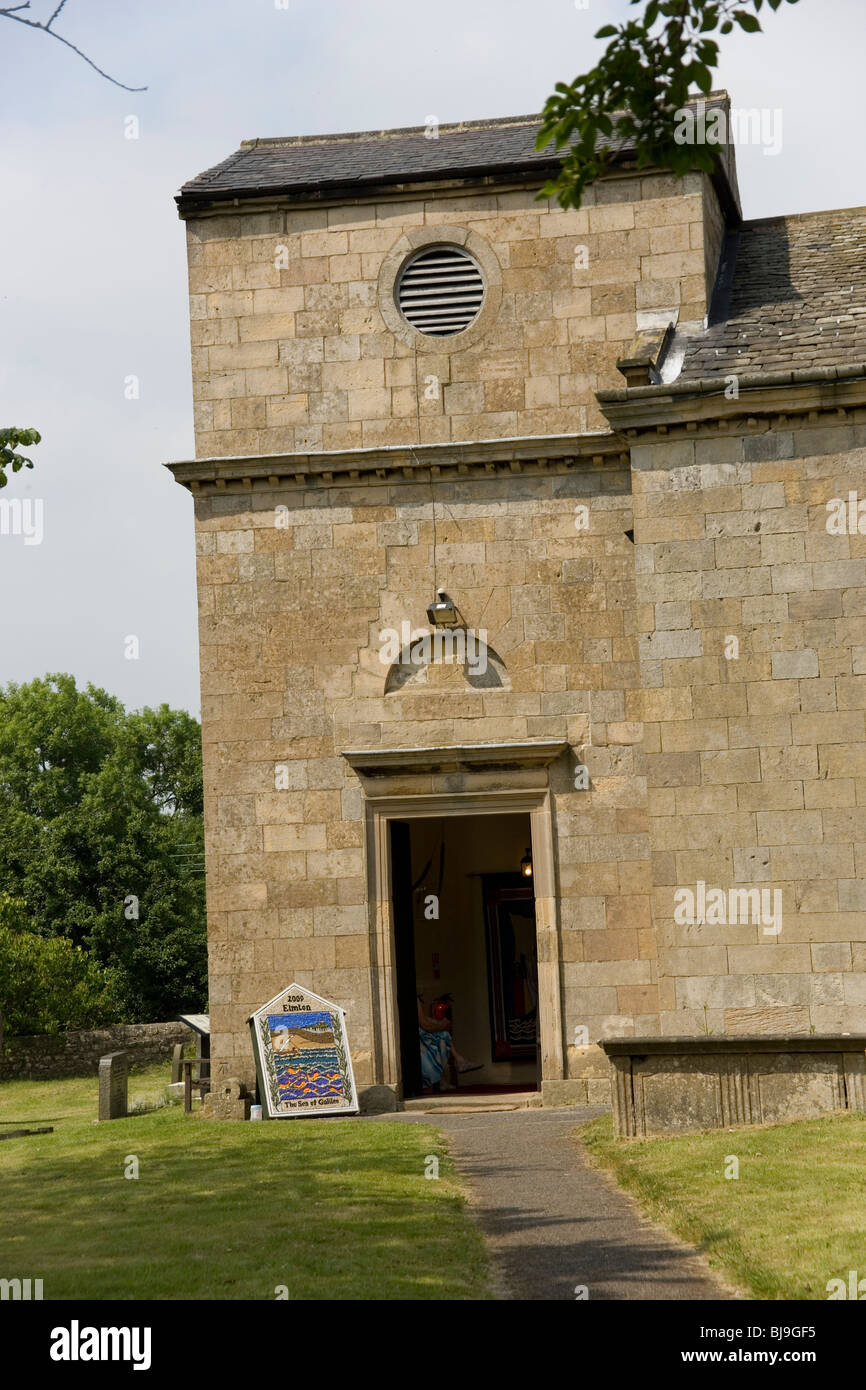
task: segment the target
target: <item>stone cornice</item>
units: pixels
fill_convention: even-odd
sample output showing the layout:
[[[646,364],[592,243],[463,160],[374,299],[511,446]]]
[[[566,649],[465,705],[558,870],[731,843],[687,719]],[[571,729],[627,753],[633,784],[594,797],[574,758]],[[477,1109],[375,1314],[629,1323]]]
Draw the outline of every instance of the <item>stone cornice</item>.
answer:
[[[553,464],[559,469],[615,463],[628,467],[628,457],[622,439],[613,434],[601,432],[583,435],[533,436],[499,440],[392,446],[352,450],[207,458],[165,463],[177,482],[196,492],[228,489],[238,491],[296,484],[307,487],[357,484],[397,477],[423,482],[432,481],[444,476],[492,476],[505,473],[544,472]]]
[[[459,175],[381,183],[362,189],[353,184],[321,191],[307,189],[300,192],[256,190],[236,196],[222,195],[198,201],[176,195],[178,216],[183,221],[208,217],[265,212],[297,211],[308,209],[374,205],[378,203],[449,196],[469,196],[488,193],[504,193],[524,190],[537,192],[556,171],[561,161],[558,156],[550,163],[526,172],[518,171],[489,174],[477,173],[463,177]],[[643,176],[648,172],[642,169],[639,174]]]
[[[415,748],[343,750],[342,755],[355,771],[368,777],[376,777],[409,772],[486,771],[514,768],[536,768],[548,766],[570,746],[565,741],[538,740],[512,743],[498,743],[430,748]]]
[[[745,374],[735,377],[721,375],[653,386],[642,386],[597,392],[598,403],[613,429],[630,439],[645,432],[666,433],[678,427],[691,430],[701,426],[725,428],[732,421],[774,417],[845,415],[866,407],[866,362],[839,366]],[[736,395],[729,394],[732,381],[736,383]]]
[[[686,1055],[805,1052],[809,1053],[836,1052],[854,1053],[866,1050],[866,1036],[859,1034],[803,1034],[761,1035],[692,1036],[657,1036],[608,1038],[598,1041],[607,1056],[630,1056],[634,1058],[663,1055]]]

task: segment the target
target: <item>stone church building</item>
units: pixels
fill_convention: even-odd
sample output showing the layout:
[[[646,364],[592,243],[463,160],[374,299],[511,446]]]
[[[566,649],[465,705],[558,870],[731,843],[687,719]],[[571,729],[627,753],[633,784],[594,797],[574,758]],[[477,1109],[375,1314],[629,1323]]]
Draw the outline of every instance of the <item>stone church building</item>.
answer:
[[[811,1087],[863,1104],[862,1051],[866,998],[866,208],[743,221],[731,146],[720,149],[713,175],[639,171],[628,147],[576,212],[536,197],[557,161],[535,147],[537,116],[419,129],[253,141],[184,186],[177,201],[187,233],[197,458],[169,466],[195,499],[202,687],[212,1052],[217,1077],[255,1078],[247,1017],[294,980],[344,1007],[357,1082],[419,1092],[416,997],[451,996],[455,1040],[482,1086],[540,1090],[545,1104],[609,1098],[611,1069],[602,1040],[630,1088],[642,1059],[621,1060],[632,1037],[686,1071],[700,1048],[754,1057],[788,1039],[777,1072],[806,1050]],[[773,1118],[772,1085],[753,1080],[720,1103],[715,1081],[695,1113]]]

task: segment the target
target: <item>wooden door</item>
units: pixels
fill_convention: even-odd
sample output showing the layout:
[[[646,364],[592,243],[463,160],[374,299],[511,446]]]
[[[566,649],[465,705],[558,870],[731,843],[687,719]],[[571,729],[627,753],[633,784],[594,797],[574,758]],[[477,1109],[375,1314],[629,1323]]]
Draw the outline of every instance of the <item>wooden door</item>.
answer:
[[[417,995],[411,860],[410,826],[408,822],[391,821],[392,903],[395,943],[396,988],[400,1046],[402,1090],[404,1098],[421,1094],[421,1072],[417,1014]]]

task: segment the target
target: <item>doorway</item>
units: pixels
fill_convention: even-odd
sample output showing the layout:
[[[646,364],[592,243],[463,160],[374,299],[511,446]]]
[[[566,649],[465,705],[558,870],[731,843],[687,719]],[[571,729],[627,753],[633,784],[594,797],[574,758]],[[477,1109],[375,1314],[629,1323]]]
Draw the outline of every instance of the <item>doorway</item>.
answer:
[[[455,1050],[478,1069],[456,1075],[447,1068],[439,1086],[476,1094],[539,1089],[541,1047],[535,898],[530,815],[526,813],[447,815],[390,820],[391,911],[394,933],[394,970],[402,1086],[406,1099],[423,1092],[416,997],[423,996],[425,1014],[449,1017]]]

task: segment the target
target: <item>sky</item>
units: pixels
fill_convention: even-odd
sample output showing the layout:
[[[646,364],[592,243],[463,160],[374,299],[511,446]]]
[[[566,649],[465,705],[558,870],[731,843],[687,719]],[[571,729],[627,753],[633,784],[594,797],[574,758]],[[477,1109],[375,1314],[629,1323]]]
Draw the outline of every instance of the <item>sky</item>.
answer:
[[[539,110],[555,83],[587,70],[604,48],[594,31],[629,14],[628,0],[331,0],[68,0],[54,27],[115,78],[147,91],[128,92],[110,84],[53,38],[0,16],[3,208],[0,243],[0,424],[38,427],[44,441],[30,451],[36,469],[13,475],[2,496],[29,502],[31,523],[42,515],[42,538],[0,533],[0,686],[63,670],[116,694],[130,708],[166,703],[200,713],[191,500],[162,464],[194,455],[184,232],[172,198],[182,182],[228,156],[244,138],[364,130],[529,113]],[[715,85],[728,88],[735,106],[782,111],[782,148],[770,157],[753,144],[738,150],[740,190],[746,218],[866,204],[866,177],[859,128],[866,12],[865,0],[801,0],[774,13],[763,7],[765,34],[725,38]],[[45,21],[57,0],[32,0],[27,16]]]

